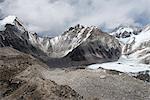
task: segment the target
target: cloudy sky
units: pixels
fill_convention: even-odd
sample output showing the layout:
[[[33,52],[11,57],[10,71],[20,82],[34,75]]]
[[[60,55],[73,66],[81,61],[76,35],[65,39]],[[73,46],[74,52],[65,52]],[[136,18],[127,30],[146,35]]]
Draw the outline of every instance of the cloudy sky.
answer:
[[[14,15],[21,19],[29,30],[39,32],[37,33],[44,34],[55,35],[62,34],[62,32],[66,30],[68,27],[73,26],[79,23],[83,25],[89,26],[93,25],[97,26],[106,30],[109,30],[114,28],[121,24],[126,24],[137,25],[142,26],[147,24],[150,23],[150,0],[0,0],[0,18],[4,18],[6,16],[10,15]]]

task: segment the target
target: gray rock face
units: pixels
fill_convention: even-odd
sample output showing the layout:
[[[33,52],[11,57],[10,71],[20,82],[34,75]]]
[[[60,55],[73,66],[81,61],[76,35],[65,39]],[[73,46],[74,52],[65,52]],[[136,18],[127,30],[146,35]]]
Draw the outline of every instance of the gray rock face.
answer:
[[[17,17],[13,16],[9,16],[7,17],[1,21],[0,22],[0,29],[1,27],[0,34],[0,47],[13,47],[13,48],[18,50],[22,52],[30,54],[40,59],[44,57],[46,58],[47,56],[43,51],[36,47],[32,45],[31,40],[30,42],[29,36],[30,32],[24,27],[22,23]]]
[[[100,63],[105,62],[114,61],[118,60],[121,54],[121,47],[119,43],[115,38],[111,36],[106,33],[103,32],[97,28],[95,28],[91,31],[90,35],[91,34],[87,39],[71,52],[66,56],[69,57],[74,61],[80,61],[84,63],[85,63],[86,60],[86,64],[96,63]]]
[[[19,30],[17,26],[9,24],[8,23],[5,27],[7,28],[3,31],[0,31],[0,47],[11,47],[20,51],[26,53],[30,54],[40,59],[43,57],[47,57],[47,54],[46,54],[41,50],[40,49],[33,46],[29,40],[29,36],[28,33],[29,35],[28,31],[21,31],[20,28]]]

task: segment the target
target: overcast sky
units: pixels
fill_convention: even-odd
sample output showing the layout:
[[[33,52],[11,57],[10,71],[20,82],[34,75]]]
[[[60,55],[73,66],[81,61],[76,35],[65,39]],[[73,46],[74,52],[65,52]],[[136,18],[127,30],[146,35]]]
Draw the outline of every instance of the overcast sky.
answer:
[[[79,23],[83,25],[89,26],[94,25],[107,30],[112,29],[116,27],[121,24],[142,25],[140,26],[145,25],[149,23],[150,21],[150,0],[0,0],[0,18],[2,18],[9,15],[14,15],[16,16],[23,21],[27,28],[31,31],[35,31],[42,34],[56,35],[60,34],[68,28],[68,27],[73,26]]]

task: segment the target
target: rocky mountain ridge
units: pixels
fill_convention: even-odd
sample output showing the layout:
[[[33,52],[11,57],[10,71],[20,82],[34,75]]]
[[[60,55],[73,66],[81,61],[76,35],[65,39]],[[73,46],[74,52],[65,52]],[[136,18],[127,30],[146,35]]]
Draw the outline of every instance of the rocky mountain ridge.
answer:
[[[53,38],[39,37],[36,33],[32,33],[30,32],[25,28],[23,28],[23,25],[18,21],[17,17],[14,17],[10,16],[1,21],[5,23],[5,28],[2,30],[0,32],[1,39],[0,40],[1,47],[9,46],[14,48],[18,50],[32,55],[42,60],[48,64],[49,65],[53,64],[54,67],[58,65],[58,63],[65,63],[63,64],[70,62],[70,65],[67,66],[78,65],[82,65],[96,63],[100,63],[110,61],[114,61],[118,59],[120,57],[121,53],[121,48],[119,42],[112,36],[108,34],[103,32],[99,29],[98,28],[93,26],[91,27],[85,27],[81,25],[78,25],[74,27],[72,27],[61,35]],[[4,24],[0,26],[2,27]]]

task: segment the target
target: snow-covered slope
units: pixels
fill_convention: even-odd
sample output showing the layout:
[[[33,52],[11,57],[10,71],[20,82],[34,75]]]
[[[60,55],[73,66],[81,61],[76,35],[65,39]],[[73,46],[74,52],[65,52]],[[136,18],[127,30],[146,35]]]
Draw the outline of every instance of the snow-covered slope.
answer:
[[[133,57],[131,58],[136,57],[134,58],[138,60],[142,60],[143,57],[143,59],[148,56],[149,56],[150,40],[150,30],[148,30],[149,26],[148,26],[144,28],[143,28],[141,32],[139,33],[137,34],[139,35],[134,35],[130,37],[126,38],[127,39],[129,40],[125,42],[124,40],[124,44],[122,45],[123,51],[121,52],[129,57]],[[120,41],[122,41],[121,39]],[[140,62],[142,61],[138,61]]]
[[[50,55],[53,57],[63,57],[65,56],[75,48],[88,39],[91,34],[92,30],[96,27],[91,26],[93,27],[87,27],[87,28],[80,25],[78,25],[73,28],[67,31],[62,35],[51,39],[52,49],[54,52]]]
[[[33,46],[34,46],[40,49],[44,52],[48,54],[48,49],[50,52],[49,48],[51,47],[51,43],[50,42],[51,38],[49,37],[42,37],[38,36],[38,34],[33,32],[29,32],[29,40]]]
[[[77,61],[86,61],[92,63],[100,62],[99,63],[105,62],[118,60],[119,56],[120,58],[121,51],[121,47],[118,40],[111,36],[107,33],[102,32],[101,30],[96,27],[87,27],[83,33],[82,34],[80,33],[83,39],[81,42],[77,43],[79,45],[71,51],[67,56],[69,56],[72,60]],[[73,35],[76,34],[71,32],[67,34]],[[78,40],[80,40],[79,38]]]
[[[141,28],[137,29],[139,28],[130,27],[126,28],[122,27],[120,28],[124,30],[122,31],[129,32],[129,29],[131,34],[127,37],[120,37],[116,36],[119,35],[117,34],[121,32],[119,27],[117,31],[116,29],[113,33],[110,33],[115,36],[120,42],[122,45],[122,54],[124,54],[130,56],[132,53],[132,58],[134,54],[135,55],[138,57],[138,55],[141,55],[143,57],[147,55],[149,53],[145,53],[145,54],[142,52],[148,52],[150,45],[150,26],[148,25],[143,28],[143,29]],[[137,33],[138,34],[133,34],[134,32],[135,30]]]
[[[97,64],[89,65],[88,67],[92,69],[96,69],[101,68],[114,70],[127,73],[136,73],[144,71],[148,71],[149,70],[150,72],[150,66],[148,65],[137,62],[136,59],[128,58],[126,56],[122,56],[118,61],[114,62],[105,63],[101,64]]]
[[[137,59],[129,58],[127,58],[127,57],[123,55],[124,56],[121,56],[119,60],[115,62],[110,62],[106,63],[98,64],[89,65],[88,68],[93,69],[97,69],[101,68],[109,70],[117,71],[129,74],[131,76],[133,76],[140,79],[145,81],[150,82],[150,65],[143,64],[138,62]]]
[[[93,26],[91,27],[86,27],[88,28],[81,26],[83,25],[78,25],[74,27],[72,27],[61,35],[56,37],[52,38],[50,41],[52,48],[52,54],[51,52],[50,56],[55,57],[63,57],[65,56],[75,48],[85,41],[86,41],[86,39],[91,35],[91,31],[95,28]]]
[[[142,74],[145,73],[145,74],[149,73],[150,75],[150,26],[148,25],[142,29],[136,29],[138,30],[142,30],[137,32],[139,33],[135,34],[131,34],[133,33],[133,28],[132,30],[130,26],[130,29],[125,27],[126,28],[120,28],[112,33],[111,34],[113,35],[119,40],[122,46],[122,55],[118,61],[114,62],[100,64],[96,64],[88,66],[90,68],[94,69],[101,68],[114,70],[127,73],[133,74],[137,75],[142,72]],[[122,35],[123,32],[127,33],[129,36],[125,37],[122,37],[123,33]],[[120,36],[121,37],[116,36],[118,35],[118,32]],[[128,33],[131,33],[130,36]],[[115,35],[113,34],[117,34],[117,35]]]
[[[56,58],[60,58],[65,56],[75,48],[78,46],[84,41],[91,35],[91,31],[95,28],[93,27],[88,27],[86,28],[81,25],[76,25],[78,26],[72,27],[61,35],[57,36],[53,38],[45,37],[40,37],[35,33],[31,33],[30,31],[29,38],[29,39],[33,45],[38,47],[42,50],[48,54],[49,54],[49,56]],[[86,30],[86,34],[85,32]]]
[[[141,32],[141,28],[129,25],[120,25],[120,26],[114,29],[110,34],[113,35],[118,38],[127,38],[132,36],[133,35],[137,35]]]

